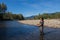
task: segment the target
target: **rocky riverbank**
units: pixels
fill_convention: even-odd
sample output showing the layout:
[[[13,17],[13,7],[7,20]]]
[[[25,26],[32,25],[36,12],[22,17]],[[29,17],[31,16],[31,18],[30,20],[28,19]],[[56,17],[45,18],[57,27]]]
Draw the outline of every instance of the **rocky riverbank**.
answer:
[[[56,28],[60,28],[60,20],[58,19],[45,19],[44,22],[44,26]],[[17,21],[25,24],[33,25],[37,25],[36,26],[39,24],[40,20],[23,20],[21,21]]]

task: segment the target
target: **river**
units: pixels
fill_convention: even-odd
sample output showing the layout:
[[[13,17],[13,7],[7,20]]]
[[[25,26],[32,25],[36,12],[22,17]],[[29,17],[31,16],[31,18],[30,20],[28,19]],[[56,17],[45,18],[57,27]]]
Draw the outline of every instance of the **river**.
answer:
[[[16,21],[2,21],[4,22],[0,22],[0,40],[40,40],[40,31],[39,27],[31,25],[23,24]],[[55,28],[51,28],[45,27],[44,30],[45,35],[44,36],[44,40],[60,40],[60,29]]]

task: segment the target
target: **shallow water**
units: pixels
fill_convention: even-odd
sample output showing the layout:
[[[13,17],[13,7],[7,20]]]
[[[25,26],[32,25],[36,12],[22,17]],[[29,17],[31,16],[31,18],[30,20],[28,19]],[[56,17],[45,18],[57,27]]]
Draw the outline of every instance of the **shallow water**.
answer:
[[[15,21],[7,21],[2,23],[0,23],[4,25],[4,27],[0,28],[0,33],[1,37],[0,35],[1,40],[6,40],[4,39],[9,40],[39,40],[39,32],[38,34],[39,30],[38,27],[27,25],[22,24]],[[0,25],[0,27],[1,27],[1,26]],[[37,34],[37,35],[36,36],[36,34]]]
[[[16,21],[3,21],[5,22],[0,22],[1,27],[0,25],[1,29],[0,27],[0,40],[40,40],[40,35],[41,37],[39,27],[30,25],[23,24]],[[57,29],[45,27],[44,30],[45,35],[44,36],[44,40],[60,40],[60,29]],[[3,26],[3,27],[2,28],[2,26]]]

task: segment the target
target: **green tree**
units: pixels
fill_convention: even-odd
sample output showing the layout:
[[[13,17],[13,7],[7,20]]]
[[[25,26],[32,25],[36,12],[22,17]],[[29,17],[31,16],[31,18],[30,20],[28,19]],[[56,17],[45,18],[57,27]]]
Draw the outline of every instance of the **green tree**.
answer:
[[[0,13],[5,13],[7,9],[7,7],[4,3],[0,3]]]
[[[24,20],[24,18],[22,14],[18,14],[17,16],[16,14],[16,19],[23,20]]]
[[[0,3],[0,20],[4,20],[3,17],[3,16],[7,9],[7,7],[4,3]]]

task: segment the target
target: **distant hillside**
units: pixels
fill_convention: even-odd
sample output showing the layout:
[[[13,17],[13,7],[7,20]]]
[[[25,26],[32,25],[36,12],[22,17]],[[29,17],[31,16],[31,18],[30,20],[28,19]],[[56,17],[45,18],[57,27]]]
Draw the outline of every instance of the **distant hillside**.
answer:
[[[43,17],[45,19],[60,19],[60,12],[57,12],[53,13],[45,13],[32,16],[28,17],[25,17],[25,19],[40,19],[40,17]]]
[[[57,12],[53,13],[44,13],[41,15],[42,14],[38,14],[38,15],[33,18],[35,19],[40,19],[40,17],[43,17],[45,19],[60,19],[60,12]]]
[[[29,17],[25,17],[26,21],[28,19],[34,19],[35,16],[31,16]]]

